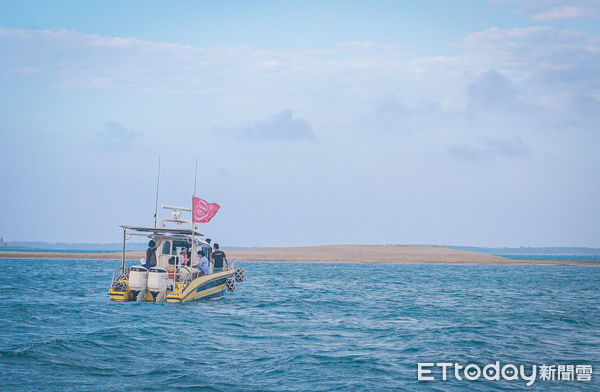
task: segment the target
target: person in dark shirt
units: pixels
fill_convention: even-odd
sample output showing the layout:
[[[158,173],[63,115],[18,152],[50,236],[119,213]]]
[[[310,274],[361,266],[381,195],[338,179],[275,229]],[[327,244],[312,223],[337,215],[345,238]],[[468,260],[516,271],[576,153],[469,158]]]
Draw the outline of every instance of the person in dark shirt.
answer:
[[[156,255],[156,250],[160,245],[162,241],[162,239],[160,239],[157,245],[154,240],[150,240],[148,244],[148,248],[146,251],[146,264],[143,266],[149,269],[156,266],[157,262]]]
[[[228,267],[230,265],[229,264],[226,256],[224,252],[220,250],[219,249],[219,245],[220,244],[216,243],[212,246],[214,247],[214,251],[212,253],[212,258],[211,256],[213,267],[213,271],[222,271],[223,269],[223,262],[224,260]]]

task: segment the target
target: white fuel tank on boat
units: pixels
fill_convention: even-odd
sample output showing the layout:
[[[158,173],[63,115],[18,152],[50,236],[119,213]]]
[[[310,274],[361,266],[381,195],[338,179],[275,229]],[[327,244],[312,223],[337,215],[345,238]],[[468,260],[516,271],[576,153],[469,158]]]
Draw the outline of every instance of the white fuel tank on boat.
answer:
[[[146,268],[139,266],[134,266],[130,268],[129,277],[129,286],[132,291],[142,291],[146,290],[147,285],[148,271]]]
[[[148,290],[154,292],[160,292],[166,290],[168,286],[169,278],[167,270],[160,268],[153,267],[148,274],[147,285]]]

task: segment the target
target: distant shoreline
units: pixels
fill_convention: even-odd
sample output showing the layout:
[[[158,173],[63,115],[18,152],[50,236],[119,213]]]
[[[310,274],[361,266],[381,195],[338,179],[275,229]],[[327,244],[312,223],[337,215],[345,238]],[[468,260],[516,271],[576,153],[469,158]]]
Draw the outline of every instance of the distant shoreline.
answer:
[[[318,262],[384,263],[404,264],[425,263],[456,264],[497,264],[548,265],[600,265],[599,261],[547,260],[528,260],[512,259],[476,252],[452,249],[439,246],[377,245],[326,245],[322,246],[255,248],[230,250],[226,251],[228,258],[243,261]],[[14,251],[0,251],[0,258],[33,259],[73,259],[96,260],[119,260],[123,257],[121,252],[94,252],[74,253],[52,252]],[[126,260],[137,260],[145,256],[145,251],[131,251],[126,253]]]

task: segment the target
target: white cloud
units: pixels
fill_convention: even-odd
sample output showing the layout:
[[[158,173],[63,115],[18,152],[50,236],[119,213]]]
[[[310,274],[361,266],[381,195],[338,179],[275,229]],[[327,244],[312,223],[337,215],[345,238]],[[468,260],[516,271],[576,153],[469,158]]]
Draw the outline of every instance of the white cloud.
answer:
[[[460,45],[466,49],[465,56],[474,59],[487,59],[487,62],[480,62],[482,66],[493,64],[495,69],[511,82],[512,87],[517,89],[517,95],[513,97],[526,105],[551,112],[553,116],[561,113],[566,116],[573,116],[572,112],[566,107],[573,97],[582,95],[594,97],[600,92],[600,72],[597,66],[600,62],[600,44],[578,32],[557,29],[550,27],[531,27],[504,30],[496,28],[471,34],[464,38]]]
[[[241,89],[269,87],[273,83],[285,83],[289,76],[309,80],[336,72],[352,72],[380,67],[386,59],[393,62],[397,54],[394,47],[375,45],[341,45],[339,49],[325,51],[319,50],[285,51],[260,50],[248,47],[220,47],[200,48],[168,43],[144,41],[133,38],[108,37],[67,30],[29,30],[0,28],[0,75],[41,73],[58,77],[62,85],[68,87],[117,88],[139,89],[143,91],[193,94],[222,92],[224,88],[231,88],[242,83]],[[371,48],[365,52],[364,47]]]
[[[291,110],[285,110],[274,115],[269,120],[256,121],[251,124],[226,129],[220,128],[214,128],[215,133],[232,134],[245,139],[254,140],[306,140],[315,141],[315,135],[309,122],[303,118],[294,118]]]
[[[594,19],[600,17],[600,3],[596,0],[496,0],[491,3],[505,3],[521,5],[518,12],[531,15],[531,19],[541,21],[549,21],[573,19]]]
[[[538,26],[534,27],[505,29],[491,28],[485,31],[472,33],[466,36],[461,42],[461,46],[470,49],[492,49],[506,51],[522,48],[537,48],[556,51],[568,47],[578,46],[582,45],[584,38],[582,34],[574,31],[557,29],[547,26]]]
[[[303,188],[318,189],[319,182],[333,189],[325,198],[334,205],[356,189],[379,189],[374,216],[387,215],[399,205],[418,205],[413,222],[423,222],[421,212],[441,216],[466,195],[473,195],[472,201],[496,205],[502,202],[502,191],[486,199],[480,189],[512,188],[521,196],[518,202],[539,201],[529,190],[543,188],[530,178],[542,178],[556,194],[573,194],[572,189],[590,190],[590,202],[570,214],[579,217],[584,208],[593,208],[598,188],[588,186],[598,162],[597,152],[600,96],[600,44],[581,33],[545,27],[507,29],[495,28],[471,34],[453,48],[454,55],[422,57],[408,54],[402,49],[361,43],[340,46],[330,50],[260,50],[248,47],[216,47],[204,48],[61,31],[0,30],[0,75],[6,77],[36,74],[63,88],[87,88],[80,93],[55,94],[81,98],[92,89],[120,90],[127,94],[97,94],[126,104],[122,110],[91,107],[98,100],[88,99],[81,106],[126,122],[131,125],[108,124],[94,136],[111,152],[129,144],[135,151],[120,154],[135,164],[177,139],[169,133],[182,124],[181,134],[202,133],[209,124],[222,124],[219,130],[234,136],[222,144],[228,151],[224,161],[216,149],[206,149],[206,173],[231,187],[217,190],[224,197],[256,189],[255,201],[269,194],[275,204],[307,195]],[[365,210],[360,202],[332,207],[330,222],[345,216],[351,208]],[[156,112],[137,110],[132,100],[151,94],[160,96],[148,98]],[[8,163],[29,156],[18,151],[4,158]],[[143,130],[147,138],[137,139],[130,125]],[[98,166],[118,165],[115,159],[99,162]],[[290,140],[316,140],[320,143],[285,143]],[[187,154],[176,154],[169,159],[194,159]],[[490,163],[463,165],[452,160]],[[292,177],[289,189],[277,185]],[[397,217],[390,215],[390,227],[396,227]],[[493,173],[507,175],[504,181],[494,178]],[[139,140],[151,148],[134,148]],[[163,127],[175,118],[177,127]],[[323,192],[315,191],[314,201],[323,197]],[[89,151],[68,148],[84,156]],[[454,198],[444,191],[458,189]],[[597,131],[595,135],[582,134],[581,130]],[[40,104],[50,94],[39,94]],[[283,108],[293,108],[296,116],[290,111],[277,112]],[[223,113],[214,114],[211,109],[220,107]],[[585,180],[571,182],[577,175]],[[56,105],[65,110],[64,101]],[[167,94],[187,97],[162,97]],[[391,132],[373,132],[380,128]],[[329,209],[315,210],[327,214]]]
[[[568,19],[587,18],[593,18],[597,16],[597,12],[593,9],[574,6],[565,6],[561,7],[556,7],[541,11],[542,12],[535,13],[532,17],[533,20],[545,21],[554,20]]]
[[[71,31],[0,29],[0,76],[40,74],[49,76],[55,84],[65,88],[89,88],[119,90],[158,94],[199,95],[228,102],[236,110],[253,105],[254,112],[273,113],[273,108],[291,107],[310,116],[312,123],[332,122],[340,126],[359,123],[366,118],[374,127],[399,129],[435,127],[444,113],[455,116],[473,109],[475,102],[489,104],[478,106],[479,116],[497,110],[500,103],[510,102],[509,108],[523,106],[533,110],[527,120],[531,122],[547,113],[557,123],[569,122],[575,115],[571,102],[595,102],[600,93],[600,43],[578,32],[540,26],[536,27],[505,29],[493,28],[467,35],[455,48],[458,53],[452,56],[417,57],[393,46],[367,43],[346,43],[329,50],[261,50],[249,47],[217,47],[203,48],[167,43],[157,43],[130,38],[108,37]],[[270,137],[274,136],[258,123],[246,129],[246,136]],[[313,133],[310,123],[305,129],[304,139]],[[245,119],[253,118],[252,110],[248,109]],[[510,110],[513,117],[523,115],[515,110]]]
[[[468,144],[455,144],[448,148],[448,152],[450,156],[458,160],[467,161],[489,161],[498,158],[513,159],[530,157],[532,153],[531,147],[522,140],[519,136],[514,135],[510,137],[500,138],[485,138],[479,144],[475,146]]]
[[[490,108],[509,108],[514,110],[515,97],[517,93],[511,81],[503,74],[494,70],[490,70],[483,73],[474,81],[467,86],[468,97],[470,106],[475,110]]]
[[[126,128],[117,122],[115,121],[110,121],[104,124],[103,128],[95,133],[95,139],[93,143],[95,147],[104,152],[119,151],[128,150],[132,147],[134,140],[138,138],[141,135],[135,130]]]

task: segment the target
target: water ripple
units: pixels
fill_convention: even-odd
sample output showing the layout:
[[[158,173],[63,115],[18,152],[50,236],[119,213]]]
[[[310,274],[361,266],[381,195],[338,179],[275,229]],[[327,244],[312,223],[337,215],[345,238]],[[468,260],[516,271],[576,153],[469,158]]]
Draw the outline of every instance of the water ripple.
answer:
[[[2,390],[68,390],[79,391],[114,390],[290,391],[394,391],[435,390],[512,391],[524,389],[523,383],[463,382],[425,383],[416,381],[416,362],[452,361],[482,363],[497,361],[520,364],[591,364],[600,371],[600,311],[599,306],[600,268],[591,266],[480,266],[294,263],[242,263],[247,272],[247,281],[239,285],[235,294],[219,300],[179,304],[110,303],[106,290],[117,263],[108,261],[49,260],[2,260],[0,264],[11,272],[15,263],[20,264],[13,275],[0,277],[0,363]],[[592,383],[536,383],[530,390],[599,390],[597,375]]]

